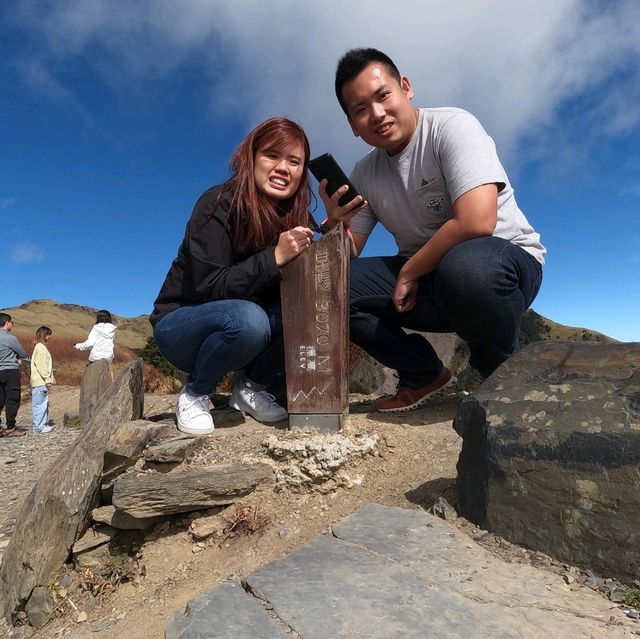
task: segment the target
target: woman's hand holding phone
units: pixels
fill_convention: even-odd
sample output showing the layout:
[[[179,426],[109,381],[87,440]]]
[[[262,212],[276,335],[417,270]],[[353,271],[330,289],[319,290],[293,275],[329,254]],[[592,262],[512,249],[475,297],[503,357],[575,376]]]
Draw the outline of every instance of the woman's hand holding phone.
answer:
[[[314,232],[310,228],[298,226],[280,234],[278,242],[275,249],[275,258],[277,266],[280,267],[289,262],[300,254],[310,246]]]

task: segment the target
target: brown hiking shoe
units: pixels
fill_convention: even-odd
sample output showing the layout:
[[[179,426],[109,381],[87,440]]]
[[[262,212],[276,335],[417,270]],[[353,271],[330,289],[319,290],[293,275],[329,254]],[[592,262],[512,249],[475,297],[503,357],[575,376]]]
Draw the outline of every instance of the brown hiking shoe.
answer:
[[[447,368],[443,367],[442,371],[437,378],[426,385],[416,389],[403,388],[399,388],[395,396],[388,398],[382,398],[374,401],[374,407],[377,411],[384,412],[402,412],[415,409],[426,403],[429,398],[453,383],[455,379]]]

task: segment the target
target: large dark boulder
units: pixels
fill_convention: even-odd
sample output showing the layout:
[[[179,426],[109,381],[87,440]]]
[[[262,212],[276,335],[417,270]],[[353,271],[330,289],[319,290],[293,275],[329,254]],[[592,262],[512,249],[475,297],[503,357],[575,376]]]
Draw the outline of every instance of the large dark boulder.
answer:
[[[589,566],[606,574],[627,580],[640,579],[640,344],[605,344],[566,342],[541,342],[532,344],[498,368],[486,382],[463,401],[454,420],[454,427],[464,440],[458,464],[457,491],[461,515],[511,541],[576,564]]]

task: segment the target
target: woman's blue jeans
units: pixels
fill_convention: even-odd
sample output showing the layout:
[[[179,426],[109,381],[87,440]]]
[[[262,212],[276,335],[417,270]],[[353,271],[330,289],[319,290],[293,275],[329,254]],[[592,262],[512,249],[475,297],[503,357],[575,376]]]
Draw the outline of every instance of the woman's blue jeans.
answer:
[[[44,427],[48,425],[49,419],[49,413],[48,390],[47,386],[42,386],[32,387],[32,428],[34,432],[41,432]]]
[[[407,259],[401,256],[360,258],[351,261],[351,339],[382,364],[398,371],[400,387],[418,388],[438,377],[443,365],[430,343],[421,335],[405,332],[403,328],[427,332],[454,332],[468,343],[471,351],[470,364],[485,377],[517,350],[521,318],[538,293],[542,278],[542,266],[525,250],[503,239],[495,237],[480,237],[461,243],[447,253],[436,270],[420,279],[416,305],[411,311],[402,314],[396,311],[391,298],[399,272]]]
[[[279,298],[263,306],[247,300],[229,299],[178,308],[160,319],[154,327],[154,339],[161,353],[178,369],[188,373],[187,390],[194,395],[210,395],[227,372],[244,370],[246,377],[259,386],[268,387],[284,372],[284,352],[281,309]]]

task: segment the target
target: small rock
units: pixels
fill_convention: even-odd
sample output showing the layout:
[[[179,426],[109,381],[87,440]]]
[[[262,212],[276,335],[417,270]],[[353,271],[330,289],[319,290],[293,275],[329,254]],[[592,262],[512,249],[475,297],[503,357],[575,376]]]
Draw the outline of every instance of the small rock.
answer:
[[[602,582],[603,581],[594,576],[590,576],[585,580],[584,584],[585,586],[594,590],[598,590],[601,586]]]
[[[107,525],[96,525],[95,527],[89,528],[81,538],[75,542],[72,548],[72,552],[75,554],[83,552],[99,546],[108,542],[120,531]]]
[[[29,621],[36,629],[42,628],[49,620],[53,614],[54,608],[53,601],[46,588],[41,586],[34,589],[25,608]]]
[[[430,510],[432,514],[445,520],[446,521],[455,521],[458,517],[457,513],[455,510],[448,502],[444,497],[439,497],[437,501],[433,505]]]
[[[99,632],[103,630],[104,630],[110,626],[110,621],[108,620],[103,620],[94,623],[90,625],[90,630],[93,632]]]
[[[292,532],[290,528],[284,528],[279,531],[279,534],[280,538],[285,539],[289,538],[291,536]]]
[[[640,612],[636,610],[631,610],[627,613],[627,617],[631,618],[632,619],[639,619],[640,617]]]
[[[74,584],[74,580],[71,574],[67,573],[65,573],[60,579],[58,583],[58,585],[62,588],[69,590],[73,585]]]
[[[86,612],[84,611],[80,611],[77,616],[76,621],[78,623],[82,623],[86,622],[88,617]]]
[[[80,416],[78,412],[68,412],[63,414],[63,426],[70,428],[79,428],[81,424],[80,423]]]
[[[615,587],[611,589],[611,590],[608,596],[611,601],[615,603],[619,603],[623,602],[626,596],[626,589],[619,587]]]
[[[563,578],[566,584],[571,584],[575,582],[575,577],[567,573],[566,572],[563,576]]]

